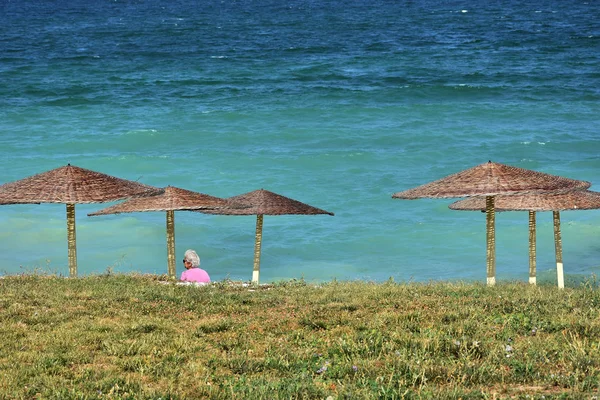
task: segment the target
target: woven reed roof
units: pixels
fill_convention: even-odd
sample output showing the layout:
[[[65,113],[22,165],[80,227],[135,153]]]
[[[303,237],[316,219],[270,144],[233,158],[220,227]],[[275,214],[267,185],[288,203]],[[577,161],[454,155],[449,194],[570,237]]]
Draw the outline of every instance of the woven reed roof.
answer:
[[[136,212],[162,211],[195,210],[209,208],[209,209],[229,207],[236,207],[235,203],[224,199],[175,187],[169,186],[164,189],[164,193],[154,196],[139,198],[134,198],[126,201],[89,214],[89,216]]]
[[[298,214],[305,215],[328,214],[333,216],[333,213],[320,209],[292,199],[263,189],[260,189],[255,191],[228,198],[231,201],[241,205],[246,206],[246,208],[236,209],[204,210],[197,210],[204,213],[227,215],[275,215]]]
[[[151,195],[161,193],[161,189],[74,166],[68,165],[12,182],[0,185],[0,204],[62,203],[71,204],[107,202],[131,197]]]
[[[567,192],[572,190],[587,189],[592,185],[588,182],[576,180],[511,166],[490,162],[485,163],[430,183],[419,186],[415,188],[393,194],[393,198],[407,199],[426,198],[446,198],[459,197],[507,195],[550,192]]]
[[[581,210],[600,209],[600,192],[596,192],[587,190],[582,190],[559,194],[542,194],[499,196],[495,197],[495,211],[552,211]],[[481,211],[485,211],[486,205],[485,197],[474,197],[464,200],[460,200],[449,205],[449,208],[454,210]]]

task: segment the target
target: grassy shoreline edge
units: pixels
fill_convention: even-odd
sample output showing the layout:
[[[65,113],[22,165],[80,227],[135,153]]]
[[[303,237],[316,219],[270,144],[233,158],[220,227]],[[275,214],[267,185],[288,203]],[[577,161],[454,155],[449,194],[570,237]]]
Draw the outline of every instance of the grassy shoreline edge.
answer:
[[[34,274],[2,277],[0,288],[0,398],[7,398],[220,399],[333,399],[410,398],[463,399],[538,398],[591,399],[600,396],[600,293],[594,281],[560,291],[549,285],[532,286],[512,281],[488,288],[482,284],[457,282],[413,283],[330,282],[314,285],[299,279],[258,286],[225,281],[201,287],[182,286],[153,275],[105,275],[68,279]]]

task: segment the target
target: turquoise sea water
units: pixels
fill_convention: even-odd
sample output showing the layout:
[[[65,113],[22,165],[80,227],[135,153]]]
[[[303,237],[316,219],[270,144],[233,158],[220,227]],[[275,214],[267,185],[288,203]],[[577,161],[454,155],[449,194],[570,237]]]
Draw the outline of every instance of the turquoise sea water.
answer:
[[[496,1],[483,4],[448,1],[207,1],[200,4],[190,1],[0,1],[0,184],[69,164],[156,186],[170,185],[225,198],[263,188],[336,213],[332,216],[265,216],[261,270],[261,282],[302,277],[311,281],[342,279],[421,281],[444,279],[485,280],[485,215],[448,210],[450,200],[392,200],[392,194],[492,160],[498,162],[589,181],[597,191],[600,143],[600,3],[573,1]],[[86,217],[109,204],[76,205],[79,274],[106,272],[166,273],[165,212]],[[14,274],[37,269],[68,275],[65,206],[56,204],[0,206],[0,274]],[[178,257],[188,248],[196,249],[212,279],[251,279],[256,217],[213,216],[190,212],[176,212],[176,241]],[[573,211],[561,213],[566,279],[600,272],[600,211]],[[497,279],[528,279],[527,212],[497,215]],[[540,279],[553,280],[554,259],[551,213],[538,213],[538,268]]]

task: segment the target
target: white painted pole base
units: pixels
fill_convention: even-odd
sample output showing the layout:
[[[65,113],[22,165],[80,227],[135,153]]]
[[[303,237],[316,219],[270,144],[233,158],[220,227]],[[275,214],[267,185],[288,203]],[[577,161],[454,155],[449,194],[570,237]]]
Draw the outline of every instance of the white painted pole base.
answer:
[[[258,285],[259,281],[259,271],[253,271],[252,278],[252,283],[257,283]]]
[[[564,289],[564,281],[563,264],[564,263],[560,262],[558,263],[557,264],[557,274],[558,288],[560,289]]]
[[[494,286],[496,284],[496,280],[495,277],[487,277],[487,285],[490,286]]]
[[[536,285],[536,277],[529,277],[529,283],[533,285]]]

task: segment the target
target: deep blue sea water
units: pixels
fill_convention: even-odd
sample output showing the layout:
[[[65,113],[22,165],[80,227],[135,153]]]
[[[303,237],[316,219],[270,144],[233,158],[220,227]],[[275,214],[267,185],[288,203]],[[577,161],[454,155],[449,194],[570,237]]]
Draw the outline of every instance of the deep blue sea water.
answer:
[[[331,216],[265,216],[260,281],[301,278],[311,281],[331,280],[485,280],[485,217],[482,213],[450,211],[446,206],[455,200],[392,200],[392,194],[489,161],[590,181],[595,191],[600,181],[600,3],[596,1],[492,1],[488,2],[359,0],[236,1],[144,0],[112,1],[0,0],[0,184],[69,164],[156,186],[175,186],[225,198],[263,188],[335,213]],[[165,212],[90,217],[86,214],[111,204],[76,205],[79,272],[83,275],[111,272],[166,273]],[[58,204],[0,206],[0,270],[3,275],[41,270],[68,275],[65,206]],[[256,217],[216,216],[176,211],[176,241],[178,257],[188,248],[196,249],[212,279],[251,279]],[[600,211],[571,211],[561,214],[566,279],[600,273]],[[528,279],[527,212],[497,214],[497,280]],[[541,280],[555,280],[551,213],[538,213],[538,272]]]

